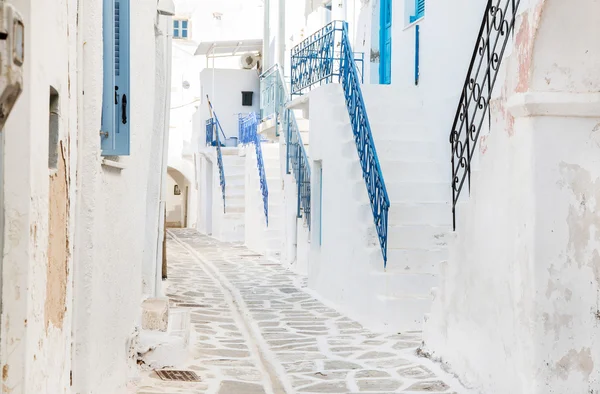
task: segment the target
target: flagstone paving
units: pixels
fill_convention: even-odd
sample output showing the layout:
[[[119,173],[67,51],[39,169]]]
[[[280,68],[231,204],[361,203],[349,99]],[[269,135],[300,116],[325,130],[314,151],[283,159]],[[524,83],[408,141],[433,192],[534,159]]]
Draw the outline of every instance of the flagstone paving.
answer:
[[[190,362],[176,368],[195,371],[203,380],[198,383],[161,381],[154,373],[148,372],[138,385],[137,394],[172,394],[213,393],[221,394],[322,393],[405,393],[463,394],[467,392],[454,379],[429,360],[417,357],[416,352],[421,340],[420,332],[389,334],[372,332],[327,306],[303,290],[306,286],[305,278],[288,271],[278,263],[256,254],[241,245],[220,242],[189,229],[168,231],[168,295],[173,305],[191,304],[192,341]]]

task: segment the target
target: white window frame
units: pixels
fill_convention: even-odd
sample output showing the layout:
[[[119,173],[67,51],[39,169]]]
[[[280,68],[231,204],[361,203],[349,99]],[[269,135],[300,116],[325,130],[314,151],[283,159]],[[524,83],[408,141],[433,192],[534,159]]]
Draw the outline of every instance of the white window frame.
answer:
[[[176,39],[188,40],[191,36],[191,23],[189,19],[185,18],[174,18],[173,21],[173,38]],[[184,30],[186,32],[187,36],[183,38],[183,34]],[[184,22],[187,23],[187,27],[184,28],[183,25]],[[175,27],[175,23],[179,24],[177,25],[179,26]]]

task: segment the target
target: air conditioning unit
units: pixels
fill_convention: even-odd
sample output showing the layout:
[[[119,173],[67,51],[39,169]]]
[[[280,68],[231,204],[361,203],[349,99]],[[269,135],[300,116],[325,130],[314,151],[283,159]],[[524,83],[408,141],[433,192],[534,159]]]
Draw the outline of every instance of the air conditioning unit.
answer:
[[[255,67],[256,66],[259,59],[258,55],[250,53],[248,53],[241,56],[240,57],[240,66],[244,69],[251,69]]]

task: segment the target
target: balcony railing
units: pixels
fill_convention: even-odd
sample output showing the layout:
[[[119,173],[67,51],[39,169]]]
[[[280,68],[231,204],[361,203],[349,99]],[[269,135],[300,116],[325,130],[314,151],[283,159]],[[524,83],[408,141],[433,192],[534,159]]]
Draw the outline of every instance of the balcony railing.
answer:
[[[368,194],[385,266],[387,262],[387,245],[388,217],[390,202],[383,177],[374,142],[360,85],[362,81],[358,68],[355,54],[352,50],[348,34],[347,23],[342,21],[334,21],[300,43],[297,47],[292,50],[292,94],[303,94],[316,87],[327,83],[338,82],[342,85],[359,158]]]
[[[452,171],[452,182],[453,202],[452,206],[453,222],[453,228],[456,229],[456,206],[466,180],[470,184],[471,163],[482,127],[486,118],[489,114],[490,99],[510,35],[514,28],[517,10],[521,0],[488,0],[476,44],[463,88],[450,135]]]
[[[286,133],[286,146],[287,150],[286,155],[287,161],[286,163],[287,173],[293,173],[297,183],[297,217],[303,217],[309,228],[311,227],[310,219],[311,211],[311,170],[307,155],[293,110],[286,109],[284,121]]]
[[[303,217],[310,230],[310,214],[311,210],[310,191],[311,173],[306,151],[298,128],[294,112],[285,108],[285,104],[289,101],[290,97],[280,66],[275,64],[261,75],[261,92],[265,95],[261,97],[261,116],[262,120],[274,117],[283,127],[286,143],[286,170],[288,174],[293,173],[297,183],[297,217]]]
[[[275,64],[263,73],[260,76],[261,102],[261,110],[260,119],[264,121],[271,118],[274,118],[276,122],[281,121],[280,117],[284,110],[284,106],[287,101],[288,97],[286,93],[285,84],[282,74],[278,64]],[[275,135],[279,135],[277,131]]]
[[[263,157],[260,137],[257,131],[258,125],[258,119],[255,113],[251,113],[245,116],[240,116],[238,121],[239,127],[239,140],[242,145],[254,144],[256,153],[258,174],[259,174],[260,186],[263,202],[263,207],[267,228],[269,223],[268,216],[268,187],[265,170]]]
[[[217,117],[213,111],[213,118],[209,118],[206,122],[206,142],[207,146],[215,146],[217,153],[217,163],[219,171],[220,177],[220,183],[222,194],[224,213],[226,213],[226,194],[225,196],[226,184],[224,170],[222,153],[221,148],[221,143],[218,131],[218,129],[224,134]]]
[[[341,83],[342,66],[344,54],[341,47],[347,23],[343,21],[333,21],[303,41],[291,50],[291,95],[301,95],[319,86],[334,82]],[[356,69],[362,84],[364,72],[364,53],[358,53],[348,52],[352,53]]]

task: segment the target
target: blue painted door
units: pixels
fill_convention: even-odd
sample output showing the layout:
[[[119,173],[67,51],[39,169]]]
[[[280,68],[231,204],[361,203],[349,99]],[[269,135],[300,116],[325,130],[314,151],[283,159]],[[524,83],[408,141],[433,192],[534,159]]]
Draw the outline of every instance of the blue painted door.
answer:
[[[130,155],[130,110],[131,106],[130,87],[130,13],[129,0],[103,0],[104,5],[103,22],[103,39],[104,43],[103,62],[104,75],[103,80],[103,98],[101,143],[102,155]]]
[[[380,56],[379,79],[380,84],[391,84],[391,54],[392,32],[392,0],[381,0],[380,9]]]

